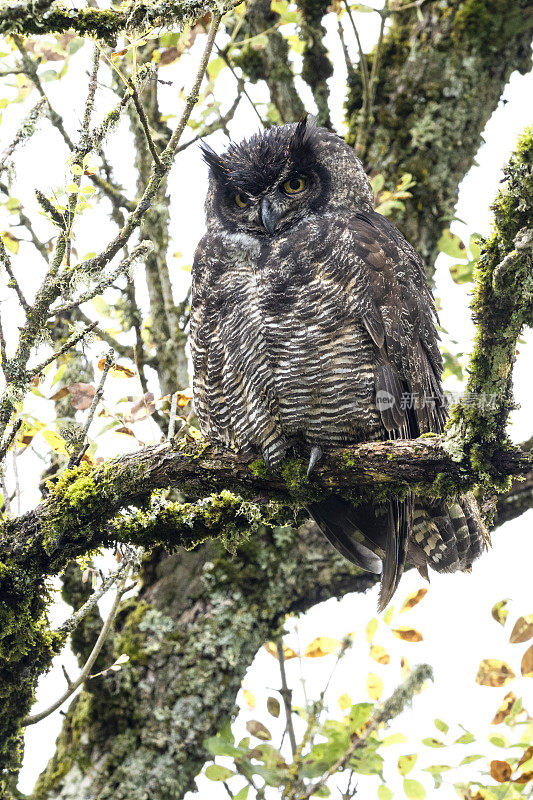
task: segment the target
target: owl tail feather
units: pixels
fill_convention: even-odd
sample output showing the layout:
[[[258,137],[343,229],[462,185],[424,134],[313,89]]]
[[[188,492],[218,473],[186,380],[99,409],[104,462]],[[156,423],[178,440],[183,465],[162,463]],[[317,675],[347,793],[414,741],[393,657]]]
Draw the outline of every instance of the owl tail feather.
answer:
[[[386,515],[376,515],[374,508],[369,504],[353,505],[342,497],[333,495],[325,500],[308,505],[308,510],[329,542],[348,560],[367,571],[382,575],[380,597],[378,605],[381,611],[385,608],[395,591],[402,574],[405,560],[409,530],[412,526],[413,502],[411,495],[403,502],[391,501]],[[376,555],[375,550],[383,554],[383,559]]]

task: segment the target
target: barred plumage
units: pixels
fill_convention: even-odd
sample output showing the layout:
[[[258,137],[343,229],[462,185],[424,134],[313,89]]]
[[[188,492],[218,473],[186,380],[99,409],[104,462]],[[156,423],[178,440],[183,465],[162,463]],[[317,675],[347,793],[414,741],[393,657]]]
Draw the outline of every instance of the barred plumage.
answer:
[[[198,246],[193,267],[191,330],[195,406],[203,433],[246,455],[260,454],[274,470],[290,447],[309,452],[313,463],[324,448],[371,439],[412,438],[428,431],[441,431],[447,414],[440,379],[442,368],[433,301],[419,257],[394,226],[373,210],[371,187],[354,152],[337,136],[306,121],[270,129],[218,156],[206,146],[204,153],[212,172],[206,205],[207,233]],[[417,506],[411,494],[404,502],[393,501],[384,508],[352,504],[334,495],[308,509],[336,549],[361,566],[382,574],[381,608],[388,602],[398,583],[406,558],[424,573],[428,565],[442,572],[468,568],[481,549],[486,533],[473,497],[467,496],[447,505],[442,502]]]

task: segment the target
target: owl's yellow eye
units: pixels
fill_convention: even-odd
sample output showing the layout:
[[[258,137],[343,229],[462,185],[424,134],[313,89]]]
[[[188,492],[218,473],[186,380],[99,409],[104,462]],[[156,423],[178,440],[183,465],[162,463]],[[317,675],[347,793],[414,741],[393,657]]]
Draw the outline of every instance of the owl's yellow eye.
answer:
[[[245,208],[248,204],[248,198],[244,195],[241,193],[237,193],[234,198],[237,205],[237,206],[241,208]]]
[[[300,176],[296,176],[288,180],[284,183],[282,188],[285,193],[290,195],[302,192],[306,185],[306,181],[304,177]]]

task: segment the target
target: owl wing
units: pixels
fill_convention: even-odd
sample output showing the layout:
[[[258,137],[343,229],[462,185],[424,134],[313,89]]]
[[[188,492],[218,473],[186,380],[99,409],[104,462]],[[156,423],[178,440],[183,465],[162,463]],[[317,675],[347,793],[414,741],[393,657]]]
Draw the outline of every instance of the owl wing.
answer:
[[[357,272],[359,276],[354,305],[374,344],[376,355],[375,386],[377,403],[383,425],[390,438],[414,438],[425,432],[442,432],[446,417],[446,406],[441,384],[442,358],[439,350],[434,301],[426,280],[420,259],[395,226],[375,211],[356,214],[350,224]]]
[[[382,423],[382,438],[414,438],[425,432],[442,430],[446,416],[445,402],[441,386],[442,361],[438,345],[433,297],[427,284],[420,258],[392,223],[375,212],[360,212],[343,219],[339,263],[331,266],[336,280],[342,284],[352,313],[365,327],[374,345],[374,375],[376,403]],[[331,543],[353,562],[366,569],[372,568],[368,556],[369,551],[354,539],[354,533],[361,531],[369,545],[384,552],[381,581],[380,608],[385,607],[395,591],[403,570],[413,518],[413,497],[410,492],[404,501],[390,501],[386,518],[377,516],[370,505],[354,507],[341,498],[333,497],[324,504],[315,504],[310,510]]]

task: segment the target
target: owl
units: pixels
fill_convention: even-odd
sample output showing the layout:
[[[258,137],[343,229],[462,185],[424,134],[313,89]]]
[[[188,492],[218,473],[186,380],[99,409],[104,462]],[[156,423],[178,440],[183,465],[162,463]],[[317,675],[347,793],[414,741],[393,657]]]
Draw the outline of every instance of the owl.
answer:
[[[439,349],[434,302],[419,257],[395,226],[373,210],[373,192],[358,157],[340,137],[305,118],[301,122],[270,128],[218,155],[204,143],[203,153],[211,174],[206,202],[206,233],[198,245],[193,263],[190,340],[194,372],[193,396],[202,433],[245,456],[261,456],[269,468],[275,471],[289,449],[309,458],[309,473],[326,449],[365,441],[416,437],[429,431],[441,432],[446,418],[446,404],[441,384],[442,360]],[[334,548],[358,566],[381,576],[380,609],[385,607],[396,589],[406,562],[415,565],[427,577],[427,566],[439,571],[468,570],[488,537],[472,494],[450,501],[418,502],[410,492],[404,499],[381,503],[353,502],[334,494],[309,505],[307,509]]]

